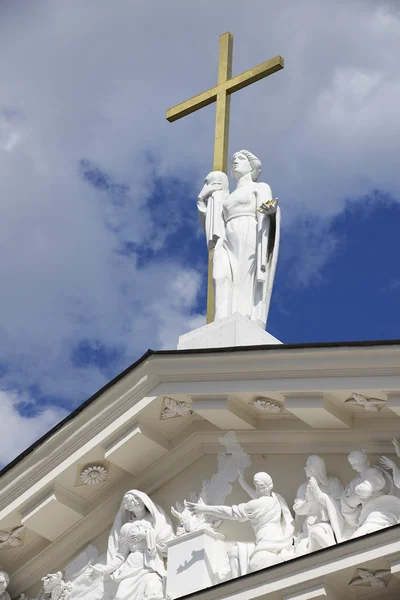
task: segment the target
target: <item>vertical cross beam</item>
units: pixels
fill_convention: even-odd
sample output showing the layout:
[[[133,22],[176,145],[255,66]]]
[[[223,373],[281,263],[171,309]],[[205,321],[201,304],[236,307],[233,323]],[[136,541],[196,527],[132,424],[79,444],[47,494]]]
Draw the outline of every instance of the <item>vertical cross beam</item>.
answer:
[[[230,104],[231,96],[224,87],[217,95],[216,100],[216,111],[214,153],[213,170],[227,173],[228,163],[229,128],[230,116]],[[232,75],[233,43],[233,35],[229,31],[220,36],[218,68],[218,85],[222,84],[231,79]],[[207,303],[206,320],[207,324],[213,322],[215,307],[215,301],[212,274],[213,258],[214,248],[211,248],[208,253]]]
[[[230,114],[230,95],[224,87],[217,95],[216,106],[215,140],[214,145],[214,160],[213,169],[227,173],[228,159],[229,128]],[[220,36],[219,56],[218,67],[218,85],[222,84],[231,79],[232,75],[233,36],[229,31]]]

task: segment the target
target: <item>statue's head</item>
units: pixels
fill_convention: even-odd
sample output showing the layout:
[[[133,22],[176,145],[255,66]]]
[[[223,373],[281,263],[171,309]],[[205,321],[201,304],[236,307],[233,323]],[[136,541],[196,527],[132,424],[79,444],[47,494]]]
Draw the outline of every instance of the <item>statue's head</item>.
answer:
[[[253,181],[255,182],[258,180],[261,170],[261,162],[255,155],[250,152],[246,150],[241,150],[233,154],[231,161],[231,172],[232,176],[235,180],[239,180],[245,175],[250,173]]]
[[[62,579],[62,573],[63,572],[59,571],[58,572],[46,575],[46,576],[42,578],[42,580],[43,588],[46,593],[51,592],[56,586],[61,585]]]
[[[307,477],[315,477],[318,481],[323,482],[326,480],[326,472],[325,461],[320,457],[316,455],[312,455],[307,458],[305,468],[305,472]]]
[[[10,582],[10,578],[7,572],[1,570],[0,573],[0,594],[1,594],[6,591],[7,588]]]
[[[271,476],[267,473],[261,472],[255,474],[253,479],[256,490],[259,496],[269,495],[272,491],[273,487],[273,482]]]
[[[367,454],[365,449],[356,450],[351,452],[348,457],[348,461],[354,470],[360,473],[364,467],[369,465],[369,460],[368,462]]]
[[[141,498],[132,493],[129,492],[124,495],[123,500],[123,505],[125,509],[132,513],[135,517],[140,519],[144,517],[147,513],[147,509],[144,503]]]

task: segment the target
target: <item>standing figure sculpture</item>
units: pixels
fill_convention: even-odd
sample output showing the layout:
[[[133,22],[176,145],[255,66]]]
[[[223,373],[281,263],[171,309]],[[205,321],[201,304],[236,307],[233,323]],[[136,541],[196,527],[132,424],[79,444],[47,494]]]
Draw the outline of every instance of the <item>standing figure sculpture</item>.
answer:
[[[286,502],[280,495],[273,492],[273,483],[271,477],[266,473],[261,472],[254,476],[255,489],[251,488],[244,480],[242,473],[238,479],[242,486],[252,498],[250,501],[232,506],[211,506],[201,503],[187,503],[190,509],[196,514],[208,514],[218,518],[250,522],[256,535],[256,540],[249,553],[247,568],[240,568],[240,575],[247,571],[251,572],[280,562],[284,559],[280,556],[281,550],[288,550],[292,546],[294,529],[292,516]],[[234,576],[239,573],[233,572]]]
[[[199,195],[198,204],[199,213],[205,229],[209,249],[215,245],[212,274],[215,298],[215,309],[214,320],[222,319],[231,315],[238,313],[252,320],[265,330],[278,257],[280,230],[280,210],[277,204],[277,200],[273,200],[270,186],[265,183],[257,183],[261,170],[261,161],[248,150],[241,150],[233,155],[231,163],[233,177],[237,182],[237,189],[229,194],[227,176],[220,172],[212,172],[206,177],[205,184]]]
[[[165,513],[145,494],[137,490],[132,490],[124,494],[120,509],[115,519],[109,538],[106,565],[93,565],[92,572],[104,575],[110,575],[111,579],[119,585],[114,600],[136,600],[147,599],[162,600],[164,596],[165,573],[164,558],[167,552],[166,542],[173,537],[172,527],[167,520]]]
[[[340,512],[340,500],[343,494],[343,486],[337,477],[327,476],[325,462],[321,457],[313,455],[308,457],[305,468],[307,479],[298,489],[293,508],[296,515],[295,519],[297,536],[295,543],[295,554],[299,555],[333,545],[342,540],[342,535],[344,522]]]

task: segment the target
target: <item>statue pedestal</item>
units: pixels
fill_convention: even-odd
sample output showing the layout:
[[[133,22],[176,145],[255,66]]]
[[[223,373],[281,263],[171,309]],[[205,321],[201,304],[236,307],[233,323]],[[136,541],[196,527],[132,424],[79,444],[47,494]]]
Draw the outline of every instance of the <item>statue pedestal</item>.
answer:
[[[264,345],[281,344],[282,342],[264,330],[251,320],[236,312],[234,315],[211,323],[180,336],[177,348],[178,350],[189,349],[231,347],[259,345]]]
[[[223,535],[206,529],[201,529],[178,537],[168,542],[167,585],[167,597],[177,598],[216,584],[220,582],[224,565],[229,563],[223,541],[225,539]]]

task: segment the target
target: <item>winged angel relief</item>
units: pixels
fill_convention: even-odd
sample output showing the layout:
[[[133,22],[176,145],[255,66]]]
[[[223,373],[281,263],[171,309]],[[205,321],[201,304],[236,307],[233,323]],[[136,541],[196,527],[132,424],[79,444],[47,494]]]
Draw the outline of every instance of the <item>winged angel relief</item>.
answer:
[[[0,550],[3,549],[17,547],[23,545],[23,540],[24,526],[20,526],[15,528],[10,532],[0,531]]]
[[[361,394],[357,393],[353,393],[351,397],[344,401],[347,403],[364,408],[367,412],[377,412],[381,410],[387,403],[387,401],[376,398],[368,398]]]

